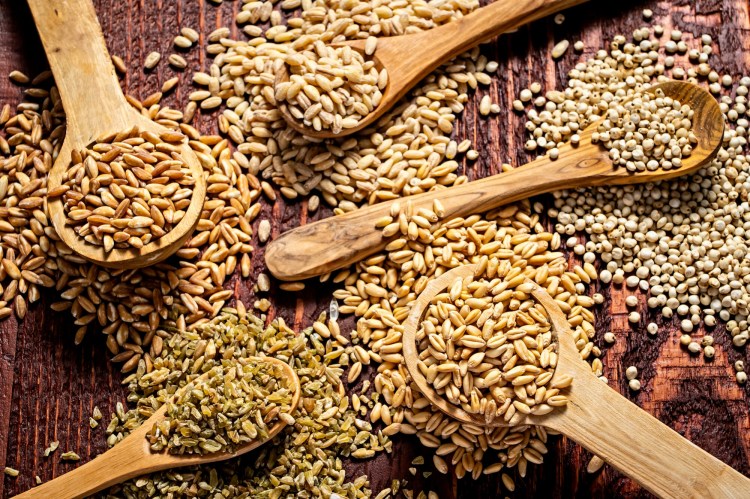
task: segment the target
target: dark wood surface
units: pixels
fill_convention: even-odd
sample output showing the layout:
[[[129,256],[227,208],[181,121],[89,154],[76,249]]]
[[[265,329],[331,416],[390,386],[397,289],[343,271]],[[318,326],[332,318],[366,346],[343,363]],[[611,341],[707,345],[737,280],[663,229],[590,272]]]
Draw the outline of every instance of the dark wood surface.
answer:
[[[92,330],[79,348],[72,345],[75,328],[69,315],[51,312],[52,293],[47,293],[31,310],[23,324],[12,318],[0,323],[0,467],[11,466],[22,473],[18,478],[0,477],[0,497],[10,497],[31,487],[37,474],[45,481],[72,469],[76,464],[60,463],[59,456],[44,458],[41,453],[51,440],[60,440],[61,450],[76,450],[86,462],[106,449],[103,427],[92,431],[87,420],[97,404],[108,417],[117,401],[126,401],[119,368],[109,362],[102,337]],[[501,161],[521,164],[529,159],[523,150],[523,119],[509,110],[487,120],[478,117],[478,99],[488,91],[505,111],[520,89],[537,80],[552,88],[562,88],[565,73],[580,57],[571,50],[557,63],[548,56],[553,44],[564,38],[585,41],[588,56],[619,32],[627,35],[644,23],[640,11],[648,6],[667,29],[674,27],[690,33],[711,33],[719,49],[712,66],[736,76],[750,69],[750,21],[747,0],[611,1],[592,0],[589,4],[570,10],[562,26],[545,19],[483,47],[484,53],[501,64],[491,88],[478,91],[461,116],[455,134],[457,139],[470,138],[481,157],[466,167],[471,179],[498,172]],[[747,353],[733,348],[721,326],[716,328],[717,354],[711,363],[689,357],[678,343],[679,334],[673,323],[648,315],[661,325],[659,336],[652,338],[628,325],[623,291],[616,287],[601,290],[607,299],[597,314],[597,338],[605,353],[603,360],[610,385],[700,446],[750,477],[750,389],[735,384],[731,364],[739,358],[749,361]],[[435,490],[443,497],[649,497],[636,484],[606,466],[600,474],[589,475],[584,470],[591,455],[566,439],[555,439],[543,466],[532,466],[526,479],[517,479],[516,494],[506,494],[496,476],[461,481],[435,475],[428,482],[406,471],[415,455],[430,455],[411,439],[397,437],[394,455],[382,455],[368,462],[349,465],[351,477],[367,473],[375,493],[396,479],[409,478],[409,488]],[[163,60],[156,72],[145,74],[141,62],[152,49],[168,54],[179,26],[191,26],[205,33],[225,24],[238,36],[232,17],[242,4],[228,1],[218,8],[206,0],[97,0],[95,4],[111,52],[122,57],[130,70],[122,82],[127,92],[141,98],[157,90],[162,82],[175,74]],[[0,104],[19,101],[20,90],[5,77],[12,68],[32,73],[46,65],[25,1],[0,0]],[[329,304],[331,288],[326,286],[295,295],[278,291],[270,293],[273,304],[268,316],[282,316],[297,328],[307,326]],[[287,204],[280,200],[264,208],[264,216],[272,219],[274,235],[309,220],[303,203]],[[178,89],[164,101],[174,107],[184,106],[190,88],[188,72],[184,72]],[[637,394],[628,393],[623,372],[628,365],[638,366],[643,389]],[[245,303],[253,303],[252,281],[233,278],[228,284]],[[207,56],[196,48],[186,55],[192,69],[208,66]],[[215,120],[211,115],[198,118],[197,126],[206,133],[215,133]],[[602,334],[611,329],[619,339],[613,347],[603,346]],[[253,256],[254,275],[263,269],[262,246]],[[309,218],[313,220],[331,214],[325,209]],[[351,318],[342,323],[342,331],[354,324]]]

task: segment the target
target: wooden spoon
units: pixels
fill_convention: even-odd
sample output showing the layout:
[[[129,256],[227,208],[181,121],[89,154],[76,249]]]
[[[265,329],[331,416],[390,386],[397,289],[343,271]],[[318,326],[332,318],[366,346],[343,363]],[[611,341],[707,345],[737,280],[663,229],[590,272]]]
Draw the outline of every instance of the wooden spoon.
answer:
[[[432,209],[433,200],[439,200],[445,208],[445,219],[488,211],[511,202],[560,189],[606,185],[621,185],[664,180],[694,172],[713,158],[721,145],[724,127],[724,118],[717,102],[708,92],[693,84],[673,81],[668,81],[651,87],[652,91],[659,87],[668,96],[690,106],[694,110],[693,131],[699,140],[690,157],[683,159],[682,166],[676,169],[630,173],[624,168],[614,168],[605,149],[591,142],[591,135],[596,127],[594,123],[580,132],[580,143],[577,147],[567,144],[560,148],[559,158],[555,161],[542,157],[518,169],[472,182],[408,197],[416,213],[419,208]],[[313,277],[346,267],[384,248],[391,239],[384,236],[375,226],[377,220],[389,214],[391,205],[398,200],[378,204],[296,228],[283,234],[266,248],[265,256],[267,267],[280,280],[295,280]]]
[[[622,396],[595,376],[576,348],[567,319],[553,298],[541,287],[536,284],[531,294],[546,309],[558,343],[558,363],[550,384],[565,376],[572,376],[573,384],[565,390],[569,403],[543,416],[530,415],[519,423],[539,425],[557,431],[570,438],[646,488],[657,496],[679,499],[694,498],[747,498],[750,491],[749,479],[698,447]],[[441,397],[426,380],[417,366],[419,353],[415,343],[415,336],[425,309],[436,295],[446,289],[458,278],[464,278],[474,273],[476,265],[464,265],[451,270],[429,283],[416,300],[404,325],[403,350],[405,361],[410,374],[419,389],[438,409],[462,423],[480,426],[508,426],[500,417],[487,425],[484,418],[464,411]]]
[[[279,110],[291,128],[309,137],[322,139],[344,137],[372,125],[406,94],[413,87],[438,67],[458,55],[498,35],[551,14],[582,3],[588,0],[497,0],[487,6],[479,9],[453,22],[416,34],[379,38],[375,52],[372,56],[365,55],[365,60],[373,60],[378,71],[385,67],[388,74],[388,82],[378,106],[355,126],[334,134],[330,129],[317,130],[301,122],[291,114],[285,102],[278,103]],[[356,40],[333,45],[347,45],[364,54],[365,50],[365,40]],[[290,80],[285,64],[276,75],[275,85]]]
[[[151,417],[110,450],[78,468],[55,479],[33,488],[17,496],[20,499],[75,499],[85,497],[116,484],[135,477],[166,469],[210,463],[238,457],[256,448],[273,439],[286,425],[280,418],[268,430],[268,437],[264,440],[258,440],[244,444],[233,453],[219,452],[202,455],[195,454],[171,455],[168,451],[156,452],[152,451],[146,436],[156,423],[164,419],[167,404],[163,404]],[[253,361],[275,364],[282,368],[294,391],[290,406],[292,412],[298,406],[301,391],[300,382],[294,370],[287,364],[279,359],[268,357],[251,357]]]
[[[67,118],[67,129],[64,143],[49,175],[48,190],[59,187],[66,171],[71,165],[71,152],[89,146],[103,135],[126,131],[136,126],[141,131],[166,132],[167,128],[143,116],[126,101],[119,84],[91,0],[68,0],[64,1],[28,0],[31,10],[51,67]],[[114,268],[139,268],[159,262],[177,251],[189,237],[198,223],[205,198],[206,182],[201,164],[186,142],[182,148],[182,156],[188,165],[195,181],[191,202],[182,220],[164,236],[138,249],[113,249],[106,253],[103,247],[87,243],[66,225],[61,198],[48,199],[48,205],[51,219],[58,234],[67,245],[82,257],[94,263]]]

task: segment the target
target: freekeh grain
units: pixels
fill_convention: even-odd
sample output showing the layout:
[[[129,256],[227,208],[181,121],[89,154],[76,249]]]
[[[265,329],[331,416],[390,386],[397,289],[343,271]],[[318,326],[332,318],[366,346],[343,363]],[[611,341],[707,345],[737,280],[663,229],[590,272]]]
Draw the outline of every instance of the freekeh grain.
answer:
[[[216,452],[233,452],[243,445],[254,441],[267,439],[269,429],[278,419],[289,415],[293,389],[282,368],[275,364],[247,359],[239,359],[234,363],[215,367],[200,377],[190,382],[166,403],[167,407],[164,419],[154,425],[147,435],[151,450],[157,452],[166,449],[173,454],[208,454]],[[293,416],[288,424],[294,424]]]

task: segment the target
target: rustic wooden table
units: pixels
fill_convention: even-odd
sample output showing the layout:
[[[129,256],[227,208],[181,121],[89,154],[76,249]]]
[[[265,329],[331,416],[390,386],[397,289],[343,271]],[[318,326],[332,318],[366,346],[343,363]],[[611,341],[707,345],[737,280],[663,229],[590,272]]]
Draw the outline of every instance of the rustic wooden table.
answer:
[[[19,478],[0,477],[0,497],[8,497],[32,487],[35,474],[48,481],[76,466],[41,454],[51,440],[60,440],[62,450],[76,450],[86,462],[106,449],[103,429],[92,430],[87,422],[95,404],[108,416],[117,401],[126,402],[118,367],[110,363],[101,338],[91,332],[80,347],[73,346],[74,327],[69,315],[51,312],[52,293],[47,293],[20,324],[13,317],[0,323],[0,464],[21,470]],[[731,348],[721,327],[715,333],[718,342],[716,358],[709,363],[688,356],[678,343],[679,334],[673,324],[657,318],[662,330],[655,339],[628,326],[623,290],[616,288],[602,290],[607,301],[597,314],[598,345],[605,330],[612,330],[619,340],[611,347],[604,347],[605,372],[610,385],[698,445],[745,474],[750,476],[750,389],[735,384],[731,364],[738,359],[750,360],[746,352]],[[593,1],[568,12],[562,26],[545,19],[485,46],[484,52],[501,65],[488,93],[506,110],[518,91],[537,79],[549,88],[562,86],[565,74],[581,57],[571,50],[557,63],[548,56],[553,45],[562,38],[585,41],[588,56],[618,33],[628,34],[644,23],[640,10],[650,8],[666,29],[677,28],[693,34],[710,33],[719,47],[712,65],[735,76],[750,68],[750,23],[747,0]],[[232,20],[241,3],[227,1],[219,8],[205,0],[97,0],[95,5],[111,52],[122,56],[130,70],[122,82],[127,92],[142,98],[158,89],[161,82],[175,74],[164,62],[154,74],[144,74],[141,63],[151,49],[167,53],[179,26],[193,26],[205,34],[225,24],[238,31]],[[590,475],[584,470],[591,455],[571,442],[557,438],[543,466],[530,467],[530,476],[517,482],[516,497],[649,497],[648,493],[607,466],[598,474]],[[513,112],[504,112],[487,120],[478,116],[476,95],[456,126],[457,139],[470,138],[482,155],[467,168],[472,179],[497,172],[501,162],[524,163],[522,119]],[[44,68],[46,63],[27,6],[21,0],[0,0],[0,103],[17,102],[22,92],[5,77],[12,68],[32,73]],[[408,474],[409,462],[422,451],[413,439],[398,438],[393,456],[382,455],[369,462],[351,464],[351,474],[368,474],[375,493],[396,479],[410,478],[410,488],[421,490],[429,484]],[[329,301],[328,288],[299,295],[274,292],[269,317],[282,316],[297,328],[308,326]],[[497,476],[459,482],[434,475],[428,487],[444,497],[492,497],[505,493]],[[307,214],[296,204],[286,204],[280,200],[265,209],[276,234],[307,221]],[[182,108],[191,85],[186,71],[177,90],[165,100],[167,104]],[[638,394],[629,393],[624,378],[625,366],[637,365],[643,387]],[[246,303],[253,303],[252,282],[235,278],[229,284]],[[202,50],[192,50],[189,55],[190,68],[206,67],[209,62]],[[215,134],[215,118],[203,115],[197,121],[198,129]],[[253,256],[255,276],[264,268],[262,246]],[[329,216],[330,212],[322,209],[314,218]]]

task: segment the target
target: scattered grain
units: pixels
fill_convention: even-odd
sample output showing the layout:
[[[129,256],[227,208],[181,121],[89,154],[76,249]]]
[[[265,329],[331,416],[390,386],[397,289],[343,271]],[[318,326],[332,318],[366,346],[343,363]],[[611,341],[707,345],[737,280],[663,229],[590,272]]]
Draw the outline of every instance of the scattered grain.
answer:
[[[157,65],[161,58],[161,54],[156,51],[151,51],[147,56],[144,62],[144,66],[147,70],[151,70]]]
[[[119,74],[124,75],[127,73],[127,67],[124,62],[120,57],[116,55],[112,55],[111,58],[113,65],[115,69]]]
[[[60,460],[63,461],[78,461],[82,458],[76,453],[72,451],[66,451],[60,455]]]
[[[588,464],[586,469],[588,474],[593,474],[598,472],[602,468],[605,463],[603,459],[598,456],[594,455]]]
[[[178,54],[170,54],[168,58],[169,64],[176,69],[182,70],[187,67],[187,62],[184,57]]]

